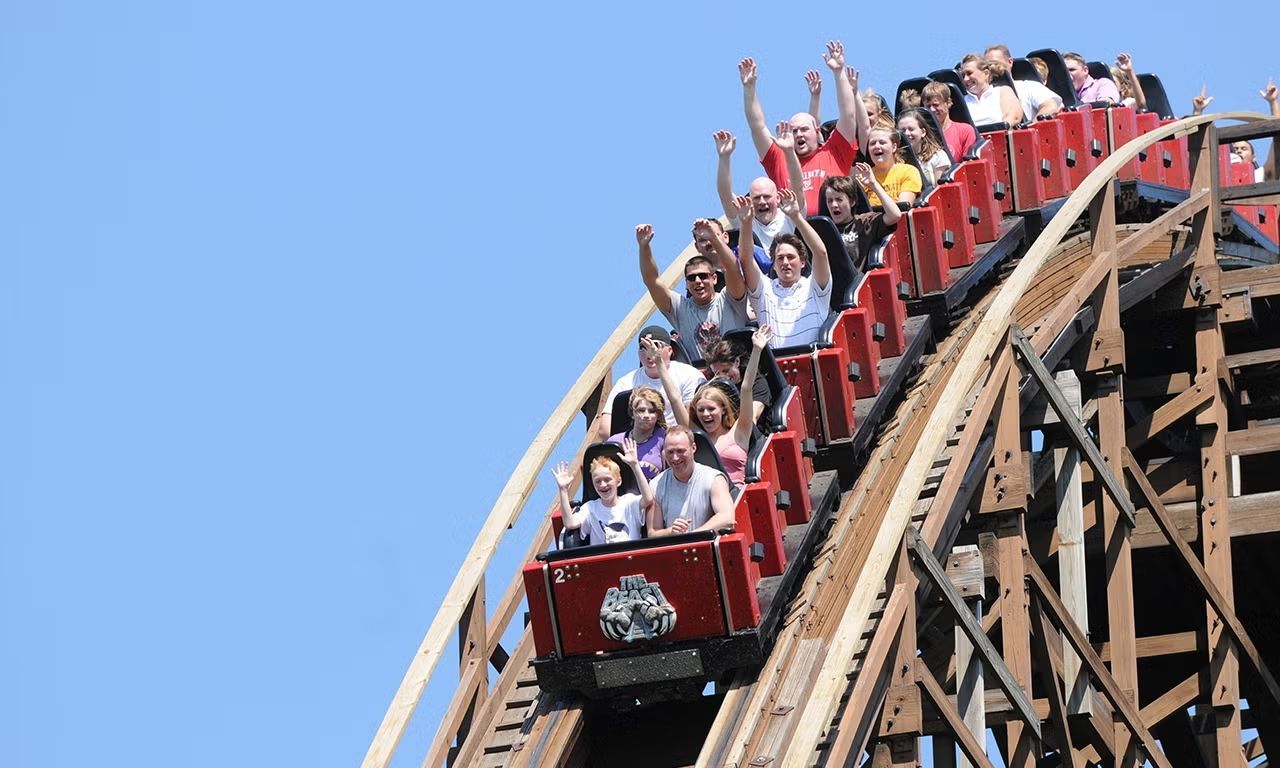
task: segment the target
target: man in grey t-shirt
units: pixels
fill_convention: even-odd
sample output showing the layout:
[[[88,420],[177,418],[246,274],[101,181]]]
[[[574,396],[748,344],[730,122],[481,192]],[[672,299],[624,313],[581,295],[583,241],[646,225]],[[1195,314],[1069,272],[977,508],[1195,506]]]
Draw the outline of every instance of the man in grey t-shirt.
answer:
[[[663,285],[650,245],[654,233],[650,225],[636,226],[640,272],[654,304],[676,330],[689,361],[703,359],[706,351],[726,332],[746,326],[748,320],[746,302],[746,288],[737,260],[729,246],[727,234],[710,220],[699,219],[694,222],[693,235],[698,254],[689,258],[683,268],[689,296],[678,293]],[[716,291],[716,269],[724,270],[725,290]]]
[[[657,477],[654,486],[654,503],[650,506],[648,516],[648,536],[653,537],[680,534],[692,531],[730,529],[735,527],[734,506],[727,479],[724,474],[694,461],[695,445],[692,431],[682,426],[669,428],[664,444],[664,457],[668,468]]]

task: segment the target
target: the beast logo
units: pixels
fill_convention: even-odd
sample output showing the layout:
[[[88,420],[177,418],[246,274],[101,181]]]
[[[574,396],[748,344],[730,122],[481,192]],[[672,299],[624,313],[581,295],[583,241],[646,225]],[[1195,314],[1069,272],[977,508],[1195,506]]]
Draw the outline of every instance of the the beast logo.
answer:
[[[676,611],[666,599],[657,583],[648,583],[642,575],[621,576],[619,587],[607,589],[600,611],[600,624],[603,634],[610,639],[627,642],[643,639],[653,639],[671,632],[676,626]]]

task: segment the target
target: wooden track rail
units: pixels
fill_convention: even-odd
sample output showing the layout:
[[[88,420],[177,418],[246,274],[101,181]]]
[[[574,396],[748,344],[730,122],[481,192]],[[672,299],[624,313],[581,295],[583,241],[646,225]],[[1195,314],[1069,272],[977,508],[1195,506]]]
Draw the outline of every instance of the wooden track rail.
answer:
[[[1280,458],[1280,306],[1272,310],[1280,266],[1224,272],[1219,265],[1218,120],[1242,121],[1221,135],[1247,138],[1273,129],[1259,114],[1229,113],[1183,119],[1138,137],[1104,160],[1054,214],[1037,238],[941,339],[886,424],[818,549],[763,669],[739,672],[725,691],[696,763],[705,766],[917,765],[923,738],[932,738],[934,765],[989,765],[988,728],[1006,766],[1033,766],[1050,754],[1064,765],[1244,765],[1280,742],[1280,688],[1271,672],[1280,664],[1280,610],[1250,594],[1270,589],[1280,574],[1274,549],[1280,538]],[[504,490],[424,640],[364,760],[367,768],[387,766],[451,634],[460,636],[460,685],[422,766],[439,766],[457,739],[456,765],[588,765],[583,704],[532,693],[527,632],[508,658],[498,642],[523,599],[518,573],[489,619],[484,608],[484,574],[498,541],[520,512],[548,455],[654,308],[646,296],[628,314],[539,433]],[[1117,177],[1141,152],[1170,137],[1188,139],[1192,192],[1144,221],[1119,223]],[[673,284],[689,247],[663,275]],[[544,525],[529,552],[546,545]],[[1254,184],[1253,196],[1272,195],[1270,187]],[[1245,727],[1258,728],[1258,739],[1243,740]],[[490,692],[487,667],[500,673]]]

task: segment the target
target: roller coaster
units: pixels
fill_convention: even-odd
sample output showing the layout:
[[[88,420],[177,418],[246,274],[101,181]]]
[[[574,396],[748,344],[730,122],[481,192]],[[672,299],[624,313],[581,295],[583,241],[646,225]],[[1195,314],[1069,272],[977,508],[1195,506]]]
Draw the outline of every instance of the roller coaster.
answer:
[[[365,768],[388,766],[452,635],[461,649],[458,684],[422,766],[624,765],[786,766],[958,764],[1002,765],[1260,765],[1280,742],[1280,632],[1270,586],[1280,581],[1280,312],[1279,181],[1258,181],[1226,152],[1231,141],[1280,136],[1280,119],[1240,112],[1175,119],[1157,77],[1143,75],[1149,110],[1072,103],[1055,118],[978,128],[981,142],[913,206],[875,254],[865,280],[834,262],[833,314],[818,344],[776,351],[766,360],[776,413],[753,441],[747,482],[738,495],[734,530],[558,551],[560,509],[547,510],[518,572],[489,611],[484,578],[497,543],[519,515],[554,446],[581,413],[591,425],[611,384],[610,369],[654,309],[647,297],[635,305],[563,399],[513,473],[460,570],[369,747]],[[671,618],[626,637],[597,625],[600,602],[610,587],[641,593],[660,571]],[[509,651],[501,642],[524,604],[526,625]],[[690,245],[662,275],[668,286],[680,278]],[[832,222],[819,214],[814,225],[843,254]],[[902,87],[950,78],[944,69]],[[578,454],[593,450],[590,429]]]

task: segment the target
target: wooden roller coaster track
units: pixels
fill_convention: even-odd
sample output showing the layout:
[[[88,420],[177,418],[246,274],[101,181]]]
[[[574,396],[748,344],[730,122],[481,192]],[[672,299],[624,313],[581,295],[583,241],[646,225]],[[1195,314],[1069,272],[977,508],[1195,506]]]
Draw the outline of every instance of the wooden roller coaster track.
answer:
[[[1101,163],[1056,211],[1035,240],[963,314],[924,362],[839,506],[762,669],[739,673],[701,718],[666,719],[662,739],[629,740],[615,753],[592,729],[606,722],[576,699],[541,693],[528,666],[533,646],[527,630],[508,653],[500,643],[524,596],[518,571],[492,611],[485,610],[485,573],[500,539],[520,513],[550,453],[580,411],[592,417],[609,385],[609,369],[654,309],[646,297],[631,310],[556,409],[508,481],[424,639],[365,757],[365,768],[387,767],[451,636],[460,643],[460,682],[421,765],[671,764],[682,753],[707,766],[918,765],[927,745],[934,765],[992,765],[991,747],[1005,765],[1029,766],[1050,757],[1063,765],[1254,765],[1280,742],[1280,690],[1271,668],[1280,665],[1280,609],[1267,595],[1280,574],[1280,475],[1272,465],[1280,448],[1280,316],[1270,304],[1280,292],[1280,266],[1221,267],[1222,202],[1280,203],[1280,184],[1269,182],[1223,191],[1218,181],[1218,146],[1225,141],[1280,133],[1280,122],[1246,112],[1182,119],[1136,138]],[[1186,136],[1193,182],[1184,200],[1162,207],[1117,211],[1121,169],[1159,141]],[[529,547],[527,560],[550,544],[545,518]],[[673,285],[690,248],[662,276]]]

